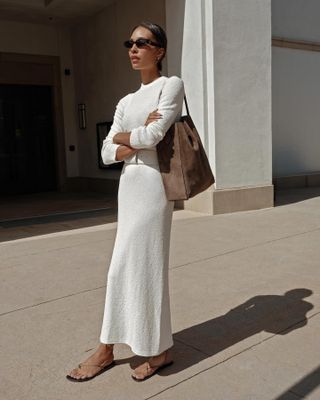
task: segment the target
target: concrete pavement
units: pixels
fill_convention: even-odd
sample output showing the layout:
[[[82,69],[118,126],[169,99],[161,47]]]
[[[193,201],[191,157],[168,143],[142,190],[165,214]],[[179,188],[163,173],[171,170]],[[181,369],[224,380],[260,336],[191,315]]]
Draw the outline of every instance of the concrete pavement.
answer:
[[[19,226],[7,226],[0,248],[1,266],[0,338],[1,370],[0,392],[2,400],[89,400],[134,400],[138,399],[173,400],[273,400],[320,399],[320,188],[277,191],[277,206],[273,208],[212,216],[180,210],[175,210],[172,230],[170,260],[170,289],[175,363],[144,382],[136,382],[130,377],[131,369],[145,358],[134,355],[127,344],[115,345],[116,366],[88,382],[74,383],[65,379],[65,375],[93,352],[98,343],[103,311],[107,270],[112,252],[116,229],[116,221],[101,223],[63,228],[63,222],[57,220],[55,229],[49,230],[39,226],[39,235],[34,234],[37,227],[24,225],[24,235]],[[31,236],[25,235],[30,228]]]

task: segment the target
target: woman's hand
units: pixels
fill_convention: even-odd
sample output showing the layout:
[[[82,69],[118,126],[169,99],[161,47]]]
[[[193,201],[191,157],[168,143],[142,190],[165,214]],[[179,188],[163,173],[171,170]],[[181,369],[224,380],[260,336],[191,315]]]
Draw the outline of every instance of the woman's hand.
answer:
[[[133,153],[138,151],[138,149],[134,149],[130,147],[130,136],[131,132],[117,132],[113,137],[112,142],[115,144],[119,144],[127,147],[127,149],[122,148],[118,148],[117,155],[117,160],[121,160],[127,156],[133,154]],[[146,126],[150,123],[162,118],[162,114],[156,111],[159,109],[156,109],[149,114],[147,119],[144,125]]]
[[[156,121],[158,119],[162,118],[162,114],[157,112],[158,109],[157,109],[153,111],[149,114],[147,119],[144,125],[146,126],[150,123]]]

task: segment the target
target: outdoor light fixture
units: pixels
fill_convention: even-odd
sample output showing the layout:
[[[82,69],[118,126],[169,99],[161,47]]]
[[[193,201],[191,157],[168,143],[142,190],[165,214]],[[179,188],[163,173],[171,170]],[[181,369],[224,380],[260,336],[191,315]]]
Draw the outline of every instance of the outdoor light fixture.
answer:
[[[82,129],[86,129],[86,108],[85,104],[81,103],[82,104],[78,104],[78,108],[79,124],[79,128]]]

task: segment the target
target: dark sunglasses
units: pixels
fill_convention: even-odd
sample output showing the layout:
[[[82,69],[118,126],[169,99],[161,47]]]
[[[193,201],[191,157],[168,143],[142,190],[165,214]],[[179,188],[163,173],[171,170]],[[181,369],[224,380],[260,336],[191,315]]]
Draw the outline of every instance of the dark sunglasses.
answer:
[[[138,48],[141,48],[149,44],[149,45],[153,45],[159,47],[161,47],[161,45],[152,41],[148,39],[142,38],[140,38],[135,41],[131,40],[131,39],[124,42],[124,46],[127,48],[132,48],[135,43]]]

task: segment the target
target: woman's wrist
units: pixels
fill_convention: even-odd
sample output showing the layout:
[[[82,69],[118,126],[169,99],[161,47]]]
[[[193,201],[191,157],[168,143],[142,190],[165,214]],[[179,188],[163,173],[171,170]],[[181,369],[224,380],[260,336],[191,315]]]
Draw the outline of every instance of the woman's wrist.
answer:
[[[134,154],[139,150],[135,149],[134,149],[126,145],[122,145],[122,144],[117,148],[116,153],[116,161],[121,161],[128,157],[129,156]]]

